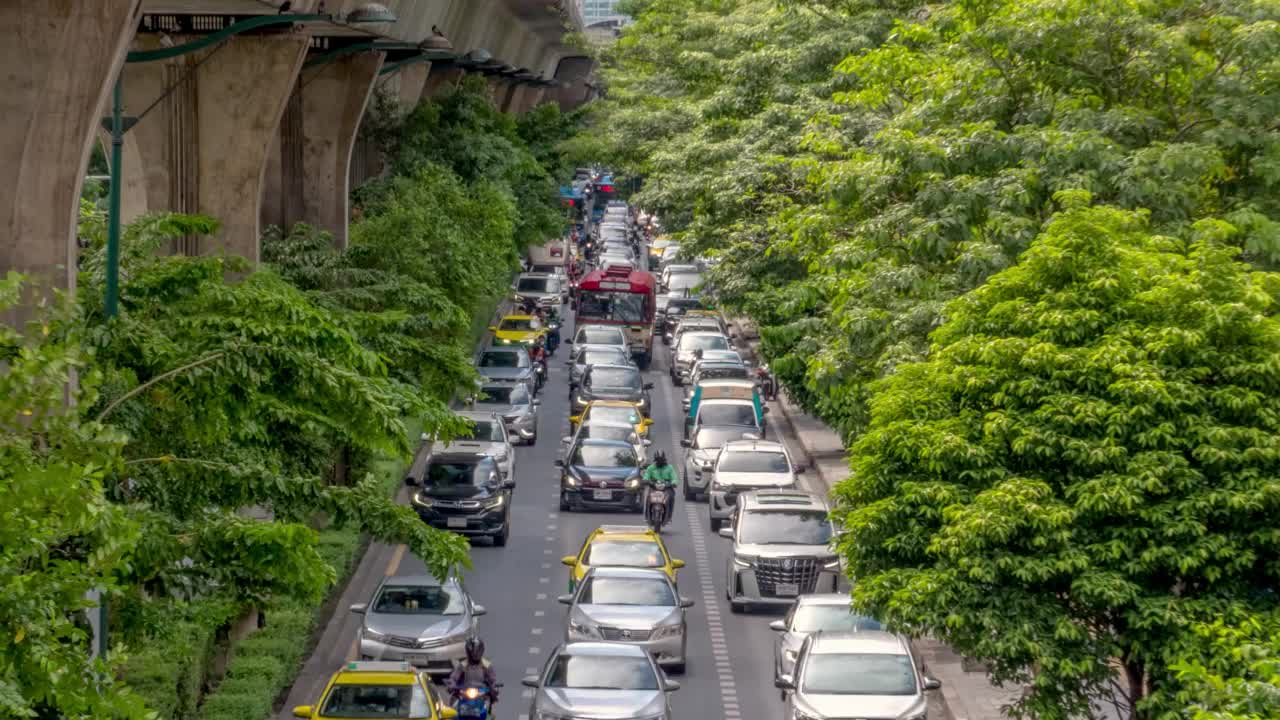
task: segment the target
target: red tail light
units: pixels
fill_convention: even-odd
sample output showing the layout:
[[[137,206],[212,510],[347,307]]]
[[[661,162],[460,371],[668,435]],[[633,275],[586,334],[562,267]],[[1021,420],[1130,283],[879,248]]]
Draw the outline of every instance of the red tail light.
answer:
[[[615,190],[612,185],[602,185],[601,188],[601,192],[611,193]]]

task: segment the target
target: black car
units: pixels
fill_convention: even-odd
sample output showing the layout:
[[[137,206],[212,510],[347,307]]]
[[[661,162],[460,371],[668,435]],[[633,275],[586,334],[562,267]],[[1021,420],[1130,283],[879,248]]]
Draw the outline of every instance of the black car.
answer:
[[[689,310],[698,310],[706,308],[703,299],[694,297],[670,296],[665,309],[659,319],[658,328],[661,332],[665,343],[670,343],[676,326]]]
[[[640,371],[635,365],[601,364],[587,366],[571,402],[571,415],[580,415],[592,400],[617,400],[637,403],[641,411],[647,418],[650,414],[651,404],[648,391],[653,388],[653,383],[644,383]]]
[[[433,527],[449,530],[467,536],[491,538],[496,546],[505,546],[510,532],[511,492],[515,485],[512,480],[502,481],[499,467],[491,457],[474,453],[443,453],[430,457],[421,478],[409,476],[405,484],[421,486],[412,497],[412,505],[422,519]]]
[[[641,465],[635,448],[630,442],[602,439],[580,438],[568,449],[565,459],[556,461],[556,466],[561,469],[560,490],[560,509],[564,511],[589,507],[621,509],[639,511],[641,506]]]

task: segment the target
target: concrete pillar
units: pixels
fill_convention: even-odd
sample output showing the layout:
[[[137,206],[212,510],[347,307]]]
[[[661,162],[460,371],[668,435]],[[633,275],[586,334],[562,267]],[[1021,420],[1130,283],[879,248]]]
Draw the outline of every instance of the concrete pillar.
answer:
[[[426,98],[449,92],[458,84],[465,75],[465,70],[460,67],[448,65],[433,65],[425,82],[421,97]]]
[[[524,112],[527,112],[536,108],[546,100],[547,88],[542,86],[531,86],[526,89]]]
[[[381,52],[366,52],[347,56],[312,70],[304,71],[300,80],[303,130],[302,156],[303,221],[332,233],[336,247],[346,248],[349,216],[349,167],[358,129],[385,55]]]
[[[521,111],[518,103],[518,99],[522,94],[524,85],[517,81],[512,80],[507,83],[505,88],[501,92],[501,97],[499,103],[499,108],[502,112],[519,114]]]
[[[138,22],[140,0],[11,0],[0,13],[0,119],[0,277],[12,270],[32,275],[37,294],[56,288],[74,290],[77,255],[78,199],[96,130],[109,104],[110,93]],[[24,310],[6,312],[0,321],[19,324],[28,317]]]
[[[506,100],[506,96],[511,84],[510,82],[500,76],[494,75],[486,78],[490,94],[495,104],[501,111]]]
[[[398,97],[403,110],[410,111],[416,106],[422,97],[431,67],[431,62],[421,62],[402,66],[395,74],[398,79]]]
[[[127,65],[124,82],[128,113],[139,114],[168,91],[168,95],[129,132],[141,162],[129,172],[142,172],[144,198],[134,198],[132,204],[150,209],[201,213],[217,218],[223,226],[219,237],[203,246],[198,238],[180,239],[172,249],[175,253],[196,254],[224,251],[258,262],[262,197],[268,153],[274,144],[310,40],[303,34],[238,36],[215,48],[163,61]],[[173,38],[180,45],[192,37]],[[126,193],[136,184],[125,183]]]

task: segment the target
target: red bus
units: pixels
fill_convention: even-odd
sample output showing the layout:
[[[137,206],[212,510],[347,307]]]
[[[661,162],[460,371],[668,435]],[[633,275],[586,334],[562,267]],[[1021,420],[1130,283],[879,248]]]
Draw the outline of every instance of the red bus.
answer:
[[[633,355],[641,368],[647,368],[652,356],[656,303],[656,281],[652,274],[636,270],[627,265],[615,265],[589,273],[578,282],[575,322],[579,324],[597,324],[623,326]]]

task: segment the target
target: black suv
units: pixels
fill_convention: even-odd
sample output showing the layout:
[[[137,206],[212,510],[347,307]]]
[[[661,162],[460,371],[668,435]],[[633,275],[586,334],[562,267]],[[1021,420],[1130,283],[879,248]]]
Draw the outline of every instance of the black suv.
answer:
[[[491,538],[496,546],[505,546],[510,532],[510,511],[512,491],[515,485],[513,480],[503,481],[498,466],[490,456],[473,453],[443,453],[430,457],[420,479],[410,474],[405,483],[421,487],[412,496],[412,505],[422,519],[433,527],[452,531],[466,536]]]
[[[633,365],[597,364],[589,365],[572,397],[571,415],[580,415],[592,400],[606,400],[625,401],[637,403],[644,416],[648,417],[651,413],[651,404],[648,390],[653,389],[653,384],[643,382],[640,370]]]

